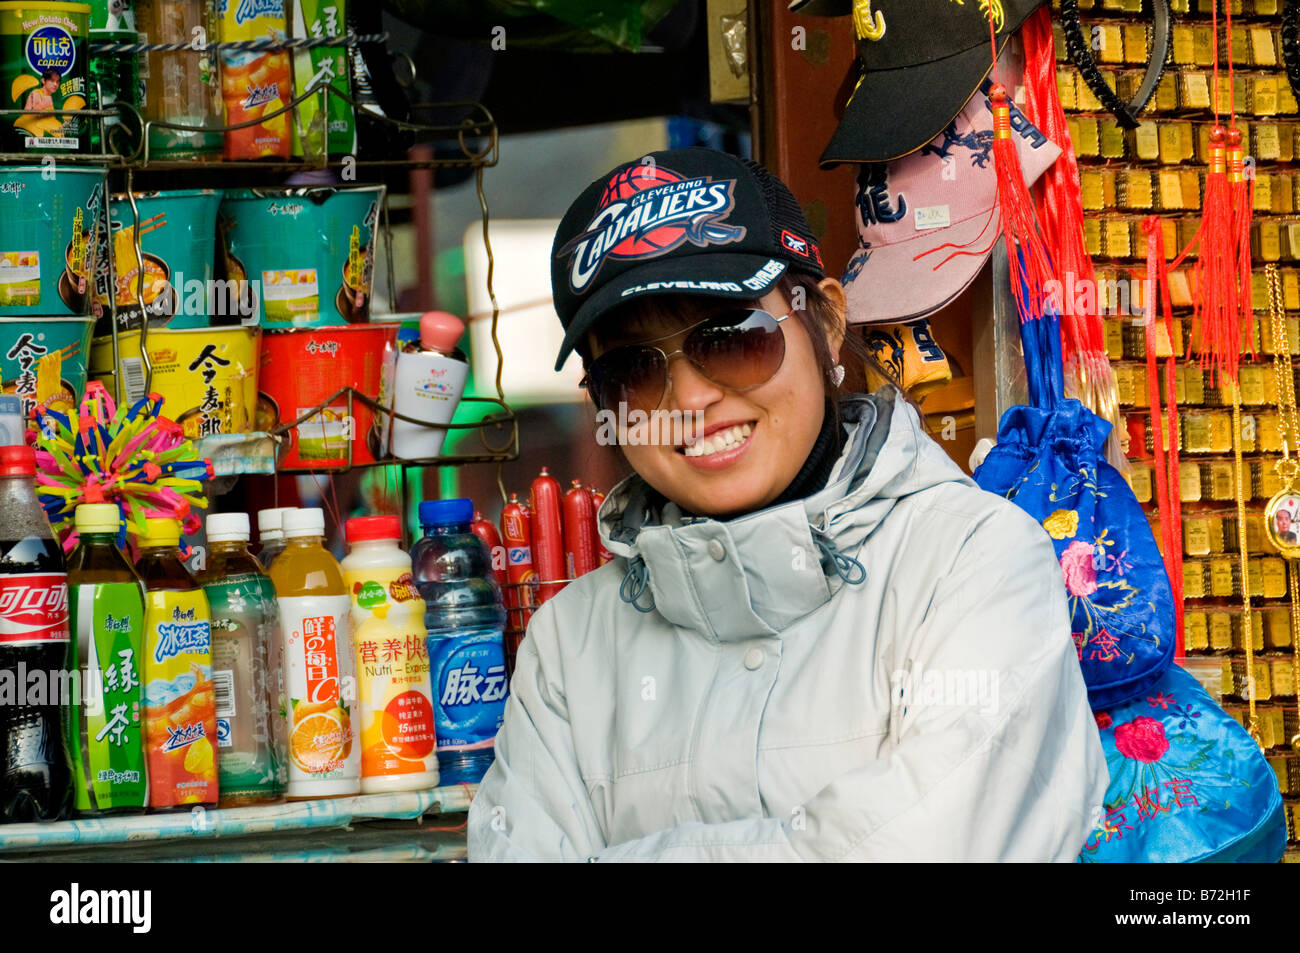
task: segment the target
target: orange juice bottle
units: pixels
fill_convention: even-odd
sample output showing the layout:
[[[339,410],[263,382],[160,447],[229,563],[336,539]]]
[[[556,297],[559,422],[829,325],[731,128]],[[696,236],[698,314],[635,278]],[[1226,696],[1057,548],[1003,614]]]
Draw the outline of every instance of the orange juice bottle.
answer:
[[[289,779],[287,795],[290,800],[359,794],[361,747],[354,735],[352,719],[357,697],[354,653],[350,617],[351,604],[339,564],[323,547],[324,517],[319,507],[285,512],[282,523],[286,546],[271,566],[271,576],[277,594],[284,645],[284,666],[289,722]]]
[[[208,599],[178,558],[180,524],[174,519],[149,519],[139,542],[141,554],[136,567],[146,589],[144,681],[149,808],[164,811],[194,805],[215,805],[219,797],[215,740],[217,736],[215,693],[212,677],[210,616]]]

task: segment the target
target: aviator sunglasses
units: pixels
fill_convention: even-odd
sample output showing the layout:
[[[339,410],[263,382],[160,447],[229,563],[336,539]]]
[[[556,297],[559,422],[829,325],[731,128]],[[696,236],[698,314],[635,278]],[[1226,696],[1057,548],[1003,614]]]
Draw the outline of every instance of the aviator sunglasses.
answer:
[[[781,367],[785,354],[785,341],[781,325],[793,312],[777,317],[761,309],[737,308],[712,315],[688,329],[679,349],[669,353],[652,344],[679,335],[680,331],[646,342],[613,348],[592,362],[583,381],[598,409],[615,409],[621,404],[648,412],[658,407],[667,388],[669,359],[681,353],[698,372],[715,384],[735,390],[751,389],[769,381]]]

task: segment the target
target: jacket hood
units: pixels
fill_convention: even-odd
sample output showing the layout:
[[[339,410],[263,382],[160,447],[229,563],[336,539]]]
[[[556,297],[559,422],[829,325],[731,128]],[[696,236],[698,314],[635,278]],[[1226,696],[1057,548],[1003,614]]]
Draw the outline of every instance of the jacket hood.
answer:
[[[853,557],[901,499],[944,483],[975,485],[925,432],[914,409],[888,388],[871,395],[856,394],[840,402],[841,419],[847,430],[845,445],[824,489],[808,497],[725,521],[685,514],[673,502],[664,503],[639,476],[631,475],[613,488],[599,511],[600,537],[610,552],[629,561],[621,595],[644,612],[656,611],[671,623],[724,642],[777,633],[827,602],[842,585],[860,583],[870,570]]]

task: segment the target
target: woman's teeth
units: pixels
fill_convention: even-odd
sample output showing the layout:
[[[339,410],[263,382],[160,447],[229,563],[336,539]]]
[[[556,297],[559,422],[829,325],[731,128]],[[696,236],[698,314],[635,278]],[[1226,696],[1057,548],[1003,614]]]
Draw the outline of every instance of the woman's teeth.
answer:
[[[683,452],[687,456],[694,457],[707,456],[737,447],[746,441],[754,429],[748,424],[738,425],[723,431],[718,431],[684,448]]]

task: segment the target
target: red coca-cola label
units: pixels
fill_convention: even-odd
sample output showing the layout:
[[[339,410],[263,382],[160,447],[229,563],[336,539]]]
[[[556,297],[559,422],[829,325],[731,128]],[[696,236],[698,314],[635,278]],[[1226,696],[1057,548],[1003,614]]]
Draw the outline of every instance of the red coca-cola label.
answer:
[[[69,640],[69,605],[66,574],[16,574],[12,575],[0,575],[0,644],[34,643]]]

